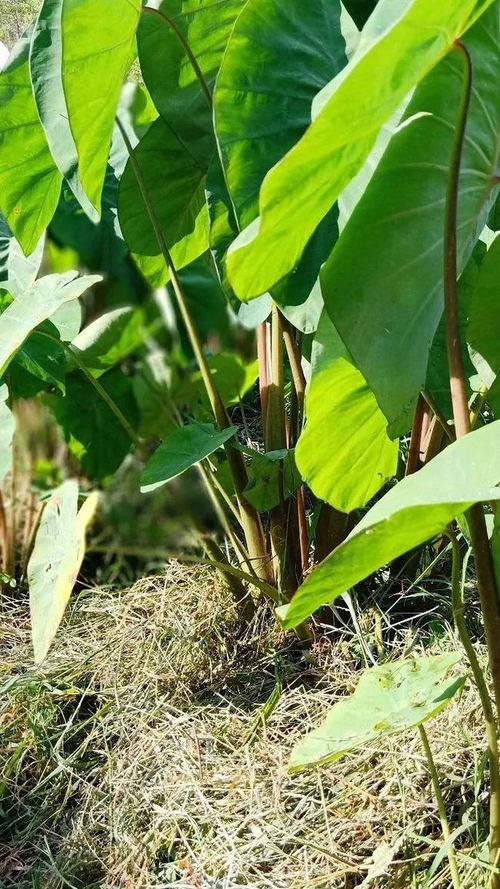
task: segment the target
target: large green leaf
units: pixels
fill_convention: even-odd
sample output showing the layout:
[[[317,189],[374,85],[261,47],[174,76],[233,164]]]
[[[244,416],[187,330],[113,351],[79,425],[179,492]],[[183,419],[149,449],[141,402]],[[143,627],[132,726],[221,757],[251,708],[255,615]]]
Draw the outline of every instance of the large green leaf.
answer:
[[[25,256],[19,244],[13,235],[4,217],[0,215],[0,289],[5,289],[14,297],[18,297],[34,283],[42,261],[45,239],[43,235],[32,254]]]
[[[359,370],[355,367],[328,316],[324,311],[317,331],[312,354],[312,376],[306,395],[306,426],[299,439],[296,450],[297,465],[304,479],[318,497],[344,512],[363,506],[396,471],[399,445],[388,438],[385,418]]]
[[[51,396],[49,403],[57,421],[64,433],[65,438],[71,451],[81,464],[82,469],[88,477],[100,481],[110,476],[118,469],[129,452],[133,444],[129,435],[102,396],[83,375],[75,372],[67,376],[65,397]],[[140,421],[130,379],[118,368],[114,368],[101,376],[99,382],[131,426],[135,429]]]
[[[10,304],[0,316],[0,376],[4,372],[9,363],[31,332],[44,321],[52,316],[64,303],[78,298],[90,287],[102,279],[98,276],[88,276],[78,277],[78,272],[73,271],[60,275],[49,275],[37,280],[32,286]]]
[[[138,33],[138,51],[144,80],[159,112],[186,146],[196,143],[199,157],[208,164],[215,147],[211,109],[196,73],[182,42],[186,42],[195,58],[209,91],[213,89],[214,81],[234,22],[246,0],[220,0],[216,3],[201,3],[197,0],[152,0],[147,6],[159,11],[161,15],[146,12],[142,17]]]
[[[363,673],[353,694],[335,704],[322,724],[308,734],[295,745],[289,761],[289,771],[295,773],[304,769],[337,761],[351,750],[362,747],[383,735],[399,733],[420,725],[442,711],[456,692],[463,686],[464,679],[446,680],[449,670],[461,659],[459,654],[452,652],[428,657],[413,657],[370,668]]]
[[[294,627],[321,606],[331,602],[339,595],[397,557],[442,532],[453,519],[466,511],[474,502],[488,502],[500,499],[500,449],[498,445],[500,422],[496,421],[466,436],[449,446],[418,472],[407,477],[397,484],[369,510],[344,543],[339,546],[310,574],[281,615],[286,628]]]
[[[363,374],[388,420],[390,436],[406,433],[410,426],[419,390],[424,389],[430,346],[443,310],[443,243],[449,168],[463,84],[464,62],[459,52],[451,52],[419,85],[403,116],[408,123],[393,138],[322,271],[321,279],[325,306],[359,370]],[[500,7],[498,3],[490,8],[464,38],[473,60],[474,88],[467,126],[460,183],[458,233],[459,271],[463,270],[487,218],[495,191],[492,171],[496,169],[500,140],[500,106],[495,97],[500,87]]]
[[[226,181],[231,197],[225,202],[235,210],[239,230],[257,217],[259,188],[266,173],[304,133],[311,120],[311,106],[315,95],[346,65],[345,46],[340,27],[340,1],[315,0],[306,7],[297,0],[279,0],[271,4],[263,0],[249,0],[234,25],[217,79],[214,100],[215,125]],[[298,266],[273,292],[272,296],[281,307],[293,309],[307,300],[313,290],[319,270],[337,237],[337,213],[335,208],[325,217],[305,251]],[[300,313],[294,313],[301,329],[311,329],[319,316],[306,311],[305,317]]]
[[[9,394],[7,387],[4,385],[0,387],[0,486],[2,485],[6,476],[12,470],[13,454],[12,449],[13,441],[16,425],[14,416],[7,405],[7,401]]]
[[[115,115],[125,75],[130,64],[141,7],[141,0],[45,0],[36,25],[31,54],[31,68],[37,105],[52,153],[59,169],[68,179],[78,199],[87,194],[88,201],[82,200],[85,209],[95,209],[94,216],[100,214],[102,192],[113,131]]]
[[[260,194],[260,218],[243,231],[228,257],[229,277],[239,298],[249,299],[267,291],[296,266],[310,237],[346,185],[360,169],[371,149],[382,125],[398,107],[408,93],[447,52],[455,39],[471,26],[493,0],[442,0],[438,3],[433,0],[381,0],[367,24],[353,59],[322,93],[315,119],[302,138],[266,176]]]
[[[56,208],[60,193],[62,178],[52,159],[38,115],[31,88],[29,66],[29,47],[31,33],[29,29],[15,47],[5,67],[0,74],[0,207],[14,235],[26,254],[31,254],[36,248]]]
[[[63,48],[62,17],[64,0],[44,0],[33,28],[30,50],[30,72],[33,91],[38,111],[52,156],[58,168],[71,187],[79,203],[94,221],[98,220],[99,215],[88,199],[79,179],[77,147],[73,135],[69,119],[63,81]]]
[[[160,118],[153,124],[135,149],[122,177],[119,196],[119,221],[126,241],[141,271],[153,286],[158,287],[166,283],[169,276],[155,227],[159,230],[176,268],[183,268],[207,250],[209,221],[205,195],[206,167],[196,157],[191,148],[187,150],[167,123]]]
[[[340,27],[340,0],[312,0],[306,5],[300,0],[248,0],[233,28],[217,79],[214,95],[215,126],[227,182],[241,227],[247,226],[258,214],[258,196],[261,183],[269,169],[298,141],[311,122],[311,107],[314,97],[346,64],[345,47]]]
[[[29,562],[27,573],[30,596],[30,609],[35,663],[40,663],[45,657],[56,634],[81,566],[85,552],[85,531],[93,517],[99,496],[95,493],[90,494],[78,512],[78,483],[69,479],[53,492],[44,509]]]
[[[146,493],[152,491],[166,483],[198,463],[224,445],[237,431],[237,426],[218,431],[213,425],[194,422],[188,425],[179,427],[169,434],[150,459],[147,464],[141,476],[141,492]]]

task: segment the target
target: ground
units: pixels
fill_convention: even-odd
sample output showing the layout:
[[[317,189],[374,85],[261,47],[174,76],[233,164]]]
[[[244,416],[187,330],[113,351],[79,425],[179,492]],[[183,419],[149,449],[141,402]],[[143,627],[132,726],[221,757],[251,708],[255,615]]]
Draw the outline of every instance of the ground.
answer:
[[[0,640],[1,698],[0,746],[3,763],[0,856],[0,889],[234,889],[243,885],[255,889],[353,889],[357,887],[448,887],[449,878],[425,760],[417,732],[378,743],[329,767],[292,778],[286,774],[286,761],[294,741],[309,727],[317,723],[331,704],[353,689],[362,667],[358,642],[323,641],[306,653],[279,633],[264,608],[247,631],[241,630],[226,591],[209,568],[188,569],[173,563],[162,577],[144,580],[124,592],[102,589],[83,591],[75,601],[44,669],[33,669],[25,604],[4,602],[5,619]],[[475,691],[469,687],[430,726],[429,733],[454,826],[459,828],[463,889],[481,886],[481,867],[472,863],[485,830],[484,747]],[[450,630],[432,645],[437,650],[458,645]]]

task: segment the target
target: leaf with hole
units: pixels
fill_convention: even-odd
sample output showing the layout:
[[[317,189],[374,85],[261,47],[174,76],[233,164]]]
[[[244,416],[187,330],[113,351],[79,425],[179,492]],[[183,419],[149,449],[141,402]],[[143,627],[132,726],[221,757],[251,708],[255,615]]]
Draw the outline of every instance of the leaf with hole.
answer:
[[[453,679],[447,678],[450,671],[460,660],[459,653],[451,652],[427,657],[412,657],[373,667],[363,673],[353,694],[334,705],[322,725],[310,732],[295,745],[290,758],[288,769],[292,774],[309,768],[334,762],[358,747],[364,747],[381,736],[405,732],[424,723],[443,710],[464,683],[464,678]]]

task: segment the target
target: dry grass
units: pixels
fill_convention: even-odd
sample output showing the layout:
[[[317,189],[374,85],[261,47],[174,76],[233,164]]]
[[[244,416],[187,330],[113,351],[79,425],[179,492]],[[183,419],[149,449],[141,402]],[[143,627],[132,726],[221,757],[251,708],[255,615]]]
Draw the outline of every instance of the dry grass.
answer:
[[[448,887],[446,859],[425,884],[425,877],[440,845],[439,829],[426,766],[416,733],[390,739],[328,768],[290,779],[285,772],[286,757],[295,739],[356,683],[359,665],[354,644],[325,643],[306,656],[289,645],[261,612],[251,630],[241,631],[225,591],[212,571],[171,565],[164,577],[145,580],[123,593],[97,589],[80,595],[44,671],[29,672],[30,653],[26,615],[20,607],[8,609],[1,642],[0,667],[4,674],[0,731],[0,760],[5,778],[0,783],[0,886],[4,889],[166,889],[234,889],[241,886],[263,889],[352,889],[356,887]],[[464,855],[475,856],[485,830],[482,737],[475,693],[469,688],[429,728],[454,826],[471,822],[458,841]],[[465,889],[482,885],[484,871],[461,857]]]

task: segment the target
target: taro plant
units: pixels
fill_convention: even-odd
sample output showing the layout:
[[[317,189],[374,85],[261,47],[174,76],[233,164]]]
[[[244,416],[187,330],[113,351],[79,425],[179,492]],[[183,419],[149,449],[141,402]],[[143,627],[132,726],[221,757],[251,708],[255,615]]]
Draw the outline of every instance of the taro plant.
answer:
[[[229,0],[207,5],[181,0],[43,0],[37,17],[12,52],[0,77],[0,204],[5,232],[1,253],[0,354],[6,445],[11,435],[10,411],[16,400],[37,395],[52,412],[79,467],[85,489],[114,475],[132,449],[145,464],[141,484],[145,496],[195,466],[227,540],[226,549],[192,516],[208,557],[227,578],[245,620],[252,615],[254,591],[276,604],[283,626],[308,639],[310,616],[377,571],[433,540],[450,540],[453,556],[453,613],[476,682],[485,718],[491,781],[490,840],[491,887],[500,886],[500,775],[498,745],[500,677],[497,501],[500,481],[498,372],[499,166],[500,0],[378,0]],[[466,632],[458,578],[460,556],[457,523],[473,550],[495,701]],[[66,583],[54,597],[38,584],[43,541],[37,537],[30,565],[35,589],[33,615],[38,657],[46,653],[69,593]],[[62,496],[70,499],[72,546],[79,562],[89,505],[77,514],[74,483],[69,481],[49,502],[39,533],[45,535]],[[73,266],[94,273],[78,278]]]

